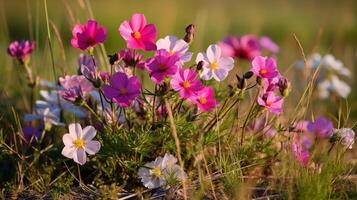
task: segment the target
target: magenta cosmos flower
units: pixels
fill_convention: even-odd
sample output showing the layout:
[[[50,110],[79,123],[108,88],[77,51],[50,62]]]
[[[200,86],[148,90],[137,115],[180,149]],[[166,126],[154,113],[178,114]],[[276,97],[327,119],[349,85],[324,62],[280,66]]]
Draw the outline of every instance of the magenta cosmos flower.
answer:
[[[204,88],[199,91],[198,91],[196,95],[191,97],[190,100],[195,104],[196,104],[201,111],[208,112],[218,105],[218,102],[215,100],[214,95],[214,91],[212,87],[202,87]]]
[[[154,24],[147,24],[146,17],[142,14],[133,14],[129,22],[125,21],[120,25],[119,30],[120,35],[123,37],[127,44],[127,47],[133,49],[141,49],[145,51],[156,50],[156,46],[154,42],[154,41],[157,36],[157,32],[156,28]]]
[[[62,151],[62,155],[70,159],[72,159],[77,163],[81,165],[85,164],[85,163],[87,159],[86,152],[90,155],[92,155],[96,154],[99,150],[101,146],[101,145],[98,141],[92,140],[95,136],[96,135],[96,131],[94,127],[90,126],[86,126],[83,130],[80,124],[76,123],[73,123],[69,125],[69,133],[65,134],[62,139],[65,146]]]
[[[23,62],[28,59],[29,54],[33,51],[35,47],[35,43],[30,41],[13,41],[9,46],[7,50],[9,55],[14,58],[18,60]]]
[[[244,59],[251,60],[256,56],[261,55],[261,49],[258,41],[256,37],[252,35],[243,35],[245,36],[238,37],[230,36],[226,38],[221,42],[219,44],[222,50],[222,54],[226,56],[233,57],[241,58]]]
[[[119,105],[121,107],[127,107],[139,96],[141,87],[141,84],[139,80],[136,76],[133,76],[129,78],[126,74],[121,72],[118,72],[111,76],[109,80],[109,85],[105,85],[102,87],[103,91],[105,97],[111,100],[115,103]]]
[[[74,48],[78,48],[82,50],[85,50],[96,45],[105,41],[107,34],[106,28],[104,27],[99,27],[97,21],[93,20],[88,20],[86,24],[82,25],[83,24],[76,24],[72,30],[72,34],[73,38],[72,37],[71,43]]]
[[[268,78],[270,79],[275,77],[279,75],[279,73],[277,67],[276,62],[274,58],[265,57],[261,56],[257,56],[253,59],[252,64],[251,70],[257,77],[264,78]]]
[[[262,96],[257,99],[258,104],[261,106],[265,107],[268,111],[276,114],[280,114],[282,111],[282,106],[284,101],[283,98],[282,98],[278,96],[273,92],[269,92],[262,95]]]
[[[333,126],[332,122],[323,117],[319,117],[313,122],[309,122],[308,126],[307,124],[307,129],[310,133],[315,135],[318,138],[329,138],[332,136],[333,132]]]
[[[180,96],[183,98],[189,98],[197,93],[197,91],[201,90],[203,86],[202,85],[200,81],[196,79],[197,75],[194,70],[190,69],[186,69],[180,68],[174,76],[172,76],[171,82],[171,86],[174,90],[179,92]]]
[[[298,143],[292,143],[291,147],[292,153],[296,160],[300,162],[303,165],[307,165],[309,161],[310,157],[310,155],[309,151],[300,144]]]
[[[146,63],[146,67],[150,74],[151,79],[157,84],[160,84],[167,77],[173,76],[177,71],[178,67],[179,56],[176,54],[170,55],[166,50],[162,49],[158,50],[155,56],[155,57],[148,59]]]

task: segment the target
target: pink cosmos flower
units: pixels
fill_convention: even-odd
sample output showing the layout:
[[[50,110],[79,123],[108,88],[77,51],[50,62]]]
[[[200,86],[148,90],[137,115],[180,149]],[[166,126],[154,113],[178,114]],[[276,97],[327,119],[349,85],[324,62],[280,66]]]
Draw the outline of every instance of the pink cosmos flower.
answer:
[[[99,150],[101,146],[101,145],[98,141],[92,140],[95,136],[96,135],[96,131],[94,127],[90,126],[85,127],[82,131],[82,129],[81,125],[77,123],[73,123],[69,125],[69,133],[65,134],[62,139],[65,146],[62,151],[62,155],[70,159],[72,159],[77,163],[81,165],[85,164],[86,160],[86,152],[90,155],[92,155],[96,154]]]
[[[261,55],[261,48],[258,41],[256,37],[252,35],[243,35],[245,36],[238,37],[230,36],[226,38],[221,42],[220,41],[219,45],[222,49],[222,53],[224,56],[235,57],[250,60],[259,55]]]
[[[173,36],[166,36],[165,38],[161,39],[159,39],[156,43],[158,51],[160,49],[165,49],[171,55],[177,53],[180,59],[179,60],[179,66],[181,66],[185,63],[191,60],[192,54],[191,52],[188,52],[189,46],[189,44],[183,40],[181,39],[177,39],[177,37]]]
[[[180,96],[183,98],[189,98],[193,95],[198,91],[202,89],[202,85],[200,81],[196,79],[197,75],[194,70],[190,69],[186,69],[180,68],[174,76],[172,76],[171,82],[171,86],[175,91],[179,91]]]
[[[148,59],[146,63],[146,67],[150,74],[151,79],[157,84],[160,84],[167,77],[169,77],[173,75],[177,72],[178,67],[177,63],[179,59],[178,55],[176,54],[170,55],[166,50],[162,49],[158,50],[155,56],[155,57]]]
[[[106,28],[104,27],[99,27],[97,21],[93,20],[88,20],[86,24],[82,25],[83,24],[76,24],[73,29],[72,31],[72,35],[73,37],[71,41],[71,45],[75,48],[80,48],[78,49],[85,50],[89,48],[89,47],[93,47],[98,44],[102,43],[106,40],[107,32]]]
[[[279,76],[269,79],[263,79],[262,84],[263,89],[263,93],[271,92],[275,92],[278,88],[279,78],[280,75],[277,75]]]
[[[190,99],[193,103],[197,105],[200,110],[204,112],[208,112],[218,105],[218,102],[215,100],[214,95],[214,91],[212,87],[204,87],[199,91],[198,91],[196,95],[191,97]]]
[[[145,51],[156,50],[156,46],[154,42],[154,41],[157,36],[157,32],[156,28],[154,24],[147,24],[145,16],[142,14],[133,14],[129,22],[125,21],[120,25],[119,30],[120,35],[123,37],[127,44],[127,47],[133,49],[141,49]]]
[[[332,122],[323,117],[319,117],[313,122],[309,122],[308,126],[307,124],[307,129],[310,133],[315,135],[318,138],[330,138],[333,134],[333,126]]]
[[[28,59],[29,54],[31,54],[35,47],[35,43],[30,41],[13,41],[9,46],[7,50],[9,55],[14,58],[22,62],[23,62]]]
[[[262,48],[266,49],[271,52],[275,54],[279,53],[279,46],[268,37],[266,36],[264,36],[259,39],[259,43]]]
[[[268,78],[270,79],[278,76],[279,75],[279,71],[278,71],[275,59],[273,58],[258,56],[257,56],[253,59],[252,64],[251,70],[257,77],[264,78]]]
[[[284,101],[283,98],[282,98],[278,96],[273,92],[269,92],[262,95],[262,96],[257,99],[258,104],[261,106],[265,107],[268,111],[272,113],[279,114],[282,112],[282,106]]]
[[[140,95],[141,85],[140,81],[139,80],[136,76],[133,76],[129,78],[128,77],[125,73],[120,72],[116,72],[113,76],[110,77],[109,81],[109,85],[103,85],[102,89],[105,97],[111,100],[115,103],[117,104],[121,107],[126,107],[130,106],[133,101]]]
[[[135,67],[139,69],[145,69],[145,63],[146,62],[142,61],[143,57],[143,55],[139,54],[139,53],[132,49],[124,49],[126,50],[121,50],[119,53],[119,57],[125,64],[127,66]]]
[[[306,149],[301,145],[297,143],[292,143],[291,148],[293,154],[297,161],[299,161],[301,164],[306,166],[307,165],[310,158],[310,154],[308,150]]]
[[[200,77],[204,80],[209,80],[213,78],[217,81],[221,81],[225,79],[228,75],[229,71],[233,69],[234,65],[234,61],[233,58],[229,57],[223,57],[221,54],[221,48],[217,45],[210,45],[207,49],[206,53],[199,53],[197,56],[196,61],[197,65],[200,61],[203,61],[203,70],[200,75]]]
[[[257,118],[259,119],[255,119],[249,126],[247,126],[246,130],[249,132],[256,133],[263,132],[265,137],[272,138],[276,134],[276,130],[270,125],[267,125],[265,124],[266,120],[265,118]]]
[[[61,77],[60,76],[59,81],[63,89],[59,91],[59,94],[65,99],[73,102],[78,99],[81,98],[86,95],[93,91],[93,87],[91,83],[82,75],[76,75],[68,76],[68,75],[63,78]]]

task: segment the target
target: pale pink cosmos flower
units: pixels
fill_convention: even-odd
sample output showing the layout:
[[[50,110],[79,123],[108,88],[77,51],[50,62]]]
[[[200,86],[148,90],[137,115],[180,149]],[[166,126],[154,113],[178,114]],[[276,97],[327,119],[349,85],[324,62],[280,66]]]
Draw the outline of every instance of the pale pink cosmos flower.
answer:
[[[337,129],[336,128],[335,133],[336,131],[341,139],[341,142],[346,148],[351,149],[353,148],[353,145],[355,141],[355,132],[350,128],[340,128],[342,129]]]
[[[111,100],[115,103],[121,107],[126,107],[130,106],[133,101],[140,95],[141,85],[140,81],[139,80],[136,76],[133,76],[129,78],[125,73],[120,72],[116,72],[113,76],[110,77],[109,81],[109,85],[103,85],[102,88],[105,97]]]
[[[234,61],[233,58],[229,57],[223,57],[221,54],[221,48],[217,45],[210,45],[207,49],[206,53],[199,53],[197,56],[196,61],[197,65],[200,61],[204,62],[203,66],[203,70],[200,75],[201,79],[205,80],[209,80],[213,78],[217,81],[221,81],[225,79],[228,75],[228,72],[233,69],[234,65]]]
[[[179,66],[181,66],[185,63],[191,60],[192,56],[192,52],[188,52],[189,46],[189,44],[183,40],[181,39],[177,39],[177,37],[173,36],[166,36],[165,38],[161,39],[159,39],[156,43],[158,51],[160,49],[165,49],[171,55],[177,53],[180,59],[179,62]]]
[[[162,49],[161,49],[157,51],[155,56],[154,57],[147,60],[146,65],[147,70],[150,72],[150,76],[152,80],[153,81],[157,84],[160,84],[165,78],[173,76],[177,71],[178,67],[177,63],[179,59],[178,55],[176,54],[170,55],[166,50]]]
[[[127,44],[127,47],[133,49],[141,49],[145,51],[147,51],[156,50],[156,46],[154,42],[154,41],[157,36],[157,32],[156,28],[154,24],[147,24],[146,17],[142,14],[133,14],[130,20],[131,21],[124,21],[120,26],[118,30],[121,36],[123,37]]]
[[[193,95],[198,91],[202,89],[203,85],[200,81],[196,79],[197,75],[195,71],[191,69],[186,69],[180,68],[174,76],[172,76],[171,82],[171,86],[174,90],[179,92],[180,96],[183,98],[189,98]]]
[[[80,98],[82,98],[88,94],[93,91],[93,87],[91,83],[82,75],[73,75],[71,76],[67,75],[63,78],[61,77],[60,76],[59,81],[63,89],[59,91],[59,94],[65,99],[73,102]]]
[[[216,99],[214,97],[214,91],[212,87],[203,87],[199,92],[198,90],[197,94],[191,97],[190,100],[191,101],[198,106],[199,109],[204,112],[208,112],[218,105],[218,103]]]
[[[261,56],[257,56],[253,59],[252,64],[251,70],[257,77],[264,78],[268,78],[270,79],[278,76],[279,75],[279,71],[278,71],[276,62],[274,58],[265,57]]]
[[[259,43],[262,48],[266,49],[271,52],[275,54],[279,53],[280,48],[279,47],[279,46],[268,37],[267,36],[263,36],[259,39]]]
[[[62,139],[65,146],[62,151],[62,155],[70,159],[72,159],[77,163],[81,165],[85,164],[87,156],[86,153],[90,155],[92,155],[96,154],[99,150],[101,146],[101,145],[98,141],[92,140],[95,136],[96,135],[96,131],[94,127],[90,126],[86,126],[83,130],[80,124],[76,123],[73,123],[69,125],[69,133],[65,134]]]
[[[76,24],[72,30],[72,34],[73,38],[72,37],[71,43],[74,48],[78,48],[82,50],[85,50],[89,48],[89,47],[93,47],[100,43],[102,43],[106,40],[107,32],[106,28],[104,27],[99,27],[97,21],[93,20],[88,20],[86,24],[82,25],[83,24]]]
[[[12,57],[22,62],[23,62],[28,59],[29,55],[31,54],[35,47],[35,43],[30,41],[13,41],[9,46],[7,50],[8,54]]]
[[[297,161],[299,161],[302,165],[306,166],[308,163],[310,158],[310,154],[309,151],[300,144],[298,143],[292,143],[291,148],[293,155]]]
[[[266,123],[266,118],[257,118],[259,119],[255,119],[252,123],[247,126],[246,130],[249,132],[254,133],[258,133],[263,132],[264,136],[270,138],[274,137],[275,133],[276,135],[276,131],[271,125],[267,124]]]
[[[259,105],[264,107],[270,112],[275,114],[279,114],[282,113],[282,106],[284,101],[283,98],[282,98],[278,96],[273,92],[268,92],[262,95],[263,96],[258,97],[257,101]]]

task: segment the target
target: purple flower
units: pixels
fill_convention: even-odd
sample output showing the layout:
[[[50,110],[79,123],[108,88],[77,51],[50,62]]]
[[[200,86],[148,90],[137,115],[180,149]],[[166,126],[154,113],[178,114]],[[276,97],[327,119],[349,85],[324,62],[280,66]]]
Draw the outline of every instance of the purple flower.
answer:
[[[105,27],[99,27],[97,21],[93,20],[88,20],[86,24],[82,25],[83,24],[76,24],[72,30],[72,34],[73,38],[72,37],[71,43],[74,48],[78,48],[82,50],[85,50],[96,45],[100,43],[102,43],[106,40],[107,32]]]
[[[28,59],[29,54],[33,51],[35,47],[35,43],[30,41],[13,41],[9,46],[7,50],[9,55],[18,60],[22,62],[23,62]]]
[[[257,56],[253,59],[252,64],[251,70],[257,77],[264,78],[268,78],[270,79],[278,76],[279,75],[279,71],[278,71],[276,62],[274,58],[265,57],[261,56]]]
[[[269,92],[262,95],[262,96],[257,99],[259,105],[264,107],[270,112],[275,114],[279,114],[282,113],[282,107],[284,100],[284,99],[278,96],[273,92]]]
[[[153,81],[157,84],[160,84],[166,77],[170,77],[174,75],[177,71],[178,67],[177,62],[179,61],[179,57],[176,53],[172,55],[169,54],[166,50],[162,49],[158,50],[155,56],[155,57],[149,59],[146,63],[146,67],[150,73],[150,76],[152,80]]]
[[[263,132],[264,134],[264,136],[271,138],[275,135],[276,131],[271,125],[265,125],[265,123],[266,119],[264,118],[257,118],[259,119],[255,119],[249,126],[247,126],[246,130],[249,132],[256,133]]]
[[[318,138],[329,138],[332,136],[333,132],[333,126],[332,122],[328,120],[323,117],[319,117],[318,119],[313,122],[309,122],[308,126],[307,124],[307,129],[310,133],[315,135]]]
[[[78,60],[81,72],[88,80],[92,81],[92,82],[97,80],[98,76],[98,68],[96,67],[96,63],[93,62],[97,62],[92,58],[92,56],[81,54]]]
[[[136,76],[133,76],[129,78],[126,74],[121,72],[118,72],[111,76],[109,80],[109,85],[105,85],[102,87],[103,91],[105,97],[111,100],[117,104],[121,107],[127,107],[140,95],[141,85],[140,81],[139,80]]]
[[[266,49],[271,52],[275,54],[277,54],[279,51],[280,50],[278,45],[274,42],[268,37],[266,36],[264,36],[260,38],[259,43],[262,48]]]
[[[30,141],[33,136],[34,138],[34,139],[38,140],[41,136],[42,131],[37,127],[35,127],[27,126],[22,128],[22,131],[24,135],[24,137],[28,143]]]

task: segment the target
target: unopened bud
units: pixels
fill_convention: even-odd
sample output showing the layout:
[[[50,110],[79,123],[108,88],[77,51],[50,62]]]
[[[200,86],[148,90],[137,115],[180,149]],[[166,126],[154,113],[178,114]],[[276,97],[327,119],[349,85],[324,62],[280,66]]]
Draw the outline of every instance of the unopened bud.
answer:
[[[237,81],[237,86],[240,90],[241,89],[245,88],[245,79],[240,77],[237,73],[236,75]]]
[[[262,84],[262,78],[258,77],[256,79],[256,83],[260,85]]]
[[[187,26],[185,30],[186,32],[186,33],[184,37],[184,41],[188,43],[188,44],[192,43],[194,36],[194,26],[195,25],[191,24]]]
[[[112,65],[114,65],[117,60],[118,62],[118,54],[116,53],[112,55],[108,55],[109,59],[109,63]]]
[[[288,96],[290,88],[290,83],[288,79],[284,77],[280,77],[278,83],[279,90],[281,95],[285,97]]]
[[[201,71],[203,67],[204,63],[204,61],[200,60],[202,61],[199,61],[196,67],[197,72],[198,71]]]
[[[253,72],[251,71],[249,71],[245,73],[244,72],[243,77],[245,79],[249,79],[253,76]]]

